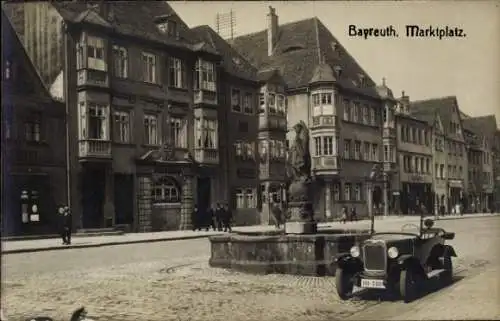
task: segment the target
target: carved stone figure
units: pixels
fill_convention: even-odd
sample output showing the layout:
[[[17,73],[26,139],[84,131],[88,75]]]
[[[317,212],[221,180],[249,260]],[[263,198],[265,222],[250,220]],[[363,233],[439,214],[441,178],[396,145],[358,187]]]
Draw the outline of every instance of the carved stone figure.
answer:
[[[309,147],[309,131],[306,125],[302,120],[293,127],[295,134],[295,138],[292,146],[291,146],[289,162],[289,171],[288,175],[291,180],[295,180],[300,179],[304,180],[310,178],[311,166],[311,161]]]

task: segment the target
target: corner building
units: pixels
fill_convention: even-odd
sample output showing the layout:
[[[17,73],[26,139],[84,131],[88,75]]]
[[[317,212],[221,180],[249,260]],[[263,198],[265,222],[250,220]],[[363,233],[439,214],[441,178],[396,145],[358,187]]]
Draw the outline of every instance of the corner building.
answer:
[[[384,84],[377,86],[321,22],[317,18],[313,18],[280,25],[274,8],[270,7],[267,17],[267,29],[259,32],[238,37],[231,42],[232,46],[254,66],[260,70],[276,69],[283,79],[286,97],[287,145],[293,140],[293,127],[299,120],[304,120],[310,129],[310,148],[312,155],[312,173],[315,178],[314,209],[317,220],[327,220],[339,215],[342,206],[356,209],[360,216],[367,214],[366,201],[366,183],[373,165],[377,163],[384,164],[384,176],[375,182],[374,199],[379,207],[385,199],[387,203],[391,202],[390,192],[392,188],[389,181],[395,170],[395,152],[394,109],[396,102],[389,88]],[[284,180],[279,168],[269,167],[275,177]],[[261,198],[265,200],[269,193],[262,193]]]

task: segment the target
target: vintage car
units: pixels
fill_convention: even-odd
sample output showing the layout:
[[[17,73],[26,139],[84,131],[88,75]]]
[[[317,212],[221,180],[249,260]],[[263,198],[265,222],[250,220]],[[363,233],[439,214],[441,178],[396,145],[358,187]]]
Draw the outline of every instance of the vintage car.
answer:
[[[416,298],[426,281],[436,278],[445,283],[451,283],[453,272],[452,257],[457,257],[453,246],[445,244],[445,241],[454,239],[455,233],[447,232],[441,228],[433,228],[434,221],[430,219],[420,219],[420,226],[413,224],[407,224],[402,228],[402,232],[373,233],[373,219],[372,223],[372,235],[362,243],[351,248],[350,253],[342,254],[336,258],[336,288],[341,299],[345,300],[352,296],[354,285],[361,288],[391,291],[395,293],[399,293],[405,302],[410,302]],[[405,227],[411,226],[419,230],[414,233],[405,232]]]

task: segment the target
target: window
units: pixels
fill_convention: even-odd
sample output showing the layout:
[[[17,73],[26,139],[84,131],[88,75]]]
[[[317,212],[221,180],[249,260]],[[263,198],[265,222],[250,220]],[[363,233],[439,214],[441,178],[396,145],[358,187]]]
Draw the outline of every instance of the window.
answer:
[[[239,188],[235,190],[236,202],[236,208],[239,209],[252,208],[256,208],[256,189],[252,188]]]
[[[445,178],[444,167],[444,165],[442,164],[440,164],[440,168],[439,170],[440,174],[440,178],[443,179]]]
[[[277,94],[276,96],[277,110],[279,114],[284,115],[286,114],[285,101],[285,96],[280,94]]]
[[[321,137],[314,137],[314,144],[315,148],[314,152],[314,156],[321,156],[322,152],[322,150]]]
[[[333,183],[333,200],[336,201],[340,200],[340,184],[338,183]]]
[[[323,155],[328,156],[334,155],[333,146],[333,137],[331,136],[324,136],[323,139]]]
[[[213,62],[206,61],[202,60],[198,60],[196,63],[194,79],[194,85],[196,90],[205,90],[209,91],[216,92],[216,83],[215,66]]]
[[[246,190],[246,207],[249,208],[256,208],[256,191],[253,189],[249,188],[247,189]]]
[[[388,145],[384,145],[384,161],[387,162],[389,161],[389,147]]]
[[[236,112],[241,112],[241,94],[239,89],[233,88],[231,91],[231,100],[232,110]]]
[[[154,202],[159,203],[180,203],[180,195],[179,190],[172,178],[165,177],[158,180],[154,185],[152,191],[152,197]]]
[[[352,102],[351,109],[351,115],[350,120],[354,122],[358,122],[359,118],[358,117],[358,103]]]
[[[371,143],[365,142],[363,146],[363,159],[366,160],[370,160],[370,144]]]
[[[246,142],[248,143],[245,143],[246,157],[249,159],[254,159],[255,152],[254,147],[254,143],[250,142]]]
[[[30,119],[24,123],[25,140],[28,142],[40,142],[41,140],[41,115],[37,114],[33,115],[31,115]]]
[[[362,192],[362,184],[358,183],[359,184],[355,184],[354,195],[356,201],[361,201],[362,199],[361,190]]]
[[[350,159],[351,157],[351,141],[349,140],[344,140],[344,159]]]
[[[348,201],[349,200],[351,199],[351,184],[349,183],[345,183],[344,186],[344,200]]]
[[[328,115],[333,115],[334,113],[334,107],[332,103],[332,99],[333,93],[331,92],[322,92],[320,93],[314,93],[312,96],[313,112],[313,116]]]
[[[253,95],[250,93],[246,93],[244,97],[243,104],[243,109],[245,113],[249,114],[253,114],[254,110],[253,105]]]
[[[243,155],[243,146],[242,142],[236,142],[232,145],[234,146],[235,154],[236,157],[242,157]]]
[[[148,145],[157,145],[158,143],[158,135],[157,116],[155,115],[145,115],[144,118],[144,131],[145,129],[144,143]]]
[[[144,52],[142,54],[142,79],[144,82],[153,83],[157,83],[156,66],[156,55],[150,53]]]
[[[362,109],[363,119],[363,124],[367,124],[368,126],[370,120],[369,119],[369,109],[368,105],[363,105]]]
[[[349,121],[350,119],[350,110],[351,108],[349,100],[345,99],[343,101],[344,119],[345,121]]]
[[[122,78],[127,78],[128,76],[128,52],[126,48],[116,45],[114,45],[113,48],[114,71],[114,75],[117,77]]]
[[[261,92],[260,94],[259,92],[259,113],[264,113],[266,108],[266,104],[265,93]]]
[[[125,143],[129,143],[130,139],[130,120],[129,113],[127,112],[119,111],[115,111],[114,114],[114,138],[115,142]]]
[[[274,114],[276,113],[276,95],[273,93],[268,93],[268,99],[269,113]]]
[[[266,140],[262,140],[260,141],[259,142],[259,152],[260,156],[264,161],[267,157],[268,153],[268,142]]]
[[[217,149],[218,144],[217,137],[217,129],[218,131],[217,121],[213,119],[200,118],[196,118],[195,121],[196,144],[196,148]]]
[[[97,70],[106,71],[106,62],[104,58],[104,40],[101,38],[91,36],[87,36],[87,66],[89,69],[93,69]]]
[[[430,174],[431,168],[430,159],[426,159],[425,173],[428,174]]]
[[[371,125],[375,126],[376,125],[376,121],[375,110],[374,108],[370,108],[370,119]]]
[[[435,176],[438,180],[440,178],[439,173],[439,166],[436,162],[435,167]]]
[[[163,33],[165,33],[169,35],[170,36],[177,36],[177,24],[175,21],[169,20],[158,24],[158,29]]]
[[[377,144],[373,144],[372,147],[372,152],[371,150],[372,156],[372,160],[375,161],[379,161],[379,155],[378,146]]]
[[[170,120],[170,129],[171,133],[170,133],[172,141],[173,146],[177,148],[187,148],[187,141],[186,124],[186,120],[181,118],[175,117],[171,117]]]
[[[361,156],[361,142],[359,141],[355,141],[354,148],[354,159],[359,160]]]
[[[243,189],[236,189],[236,208],[239,209],[245,208],[245,194]]]
[[[106,131],[107,105],[101,105],[94,103],[88,103],[88,139],[96,139],[103,140],[107,139]]]
[[[185,61],[178,58],[173,57],[169,57],[169,77],[168,82],[169,86],[177,88],[187,88],[186,74],[186,70]]]
[[[405,131],[405,127],[401,125],[400,128],[400,138],[402,142],[406,142]]]

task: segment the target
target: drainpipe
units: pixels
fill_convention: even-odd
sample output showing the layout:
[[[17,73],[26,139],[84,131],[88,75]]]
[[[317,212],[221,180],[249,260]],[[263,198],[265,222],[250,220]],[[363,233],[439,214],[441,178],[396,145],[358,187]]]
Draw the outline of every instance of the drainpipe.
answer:
[[[71,156],[70,147],[70,118],[69,85],[69,77],[68,72],[70,64],[68,54],[68,29],[67,25],[63,20],[62,25],[63,40],[64,46],[64,66],[63,70],[64,82],[64,89],[65,111],[65,123],[66,145],[66,166],[67,202],[67,206],[72,210],[71,195],[71,184],[72,182],[71,177],[70,154]],[[79,221],[79,227],[83,226],[82,225],[82,219],[80,214]]]

